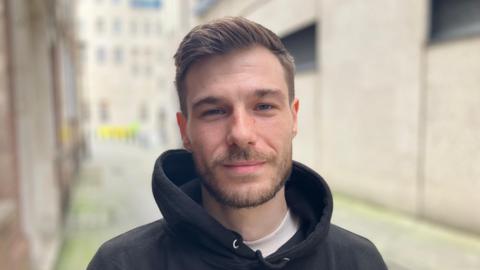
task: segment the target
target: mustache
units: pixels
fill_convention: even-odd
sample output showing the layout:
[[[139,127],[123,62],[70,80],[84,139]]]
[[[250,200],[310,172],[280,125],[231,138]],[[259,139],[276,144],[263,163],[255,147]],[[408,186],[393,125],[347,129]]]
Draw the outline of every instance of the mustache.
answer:
[[[239,161],[250,161],[254,160],[263,161],[268,161],[272,159],[272,157],[266,154],[257,151],[251,148],[243,148],[236,146],[228,149],[228,151],[223,155],[222,155],[216,159],[216,163],[219,164],[232,162]]]

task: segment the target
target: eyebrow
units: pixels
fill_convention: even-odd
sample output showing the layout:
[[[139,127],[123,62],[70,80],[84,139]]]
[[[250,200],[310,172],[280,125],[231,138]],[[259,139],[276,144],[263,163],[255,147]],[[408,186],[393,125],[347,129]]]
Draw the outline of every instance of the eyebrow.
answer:
[[[221,103],[221,99],[217,97],[212,96],[208,96],[206,97],[201,99],[195,102],[194,103],[192,106],[192,110],[194,110],[199,107],[203,105],[215,105]]]
[[[268,96],[273,96],[282,97],[283,95],[282,91],[281,91],[278,89],[259,89],[255,91],[255,95],[260,98],[262,98]]]

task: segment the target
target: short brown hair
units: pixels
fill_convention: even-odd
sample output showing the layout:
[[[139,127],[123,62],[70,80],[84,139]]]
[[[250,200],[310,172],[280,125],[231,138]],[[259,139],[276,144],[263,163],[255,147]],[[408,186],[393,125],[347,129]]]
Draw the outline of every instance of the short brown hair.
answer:
[[[247,48],[254,45],[259,45],[264,47],[271,51],[278,59],[283,67],[288,88],[288,93],[289,101],[292,102],[294,98],[294,77],[295,67],[293,58],[283,44],[278,36],[268,29],[261,25],[241,17],[225,17],[195,27],[186,35],[180,44],[178,49],[174,56],[176,69],[175,85],[177,90],[182,113],[187,114],[186,101],[185,79],[188,71],[192,64],[205,57],[225,54],[235,49]]]

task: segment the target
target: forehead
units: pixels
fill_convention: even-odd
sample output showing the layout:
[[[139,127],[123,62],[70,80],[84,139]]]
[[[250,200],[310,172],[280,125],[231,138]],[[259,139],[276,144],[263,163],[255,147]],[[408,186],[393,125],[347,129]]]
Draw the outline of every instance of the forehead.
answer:
[[[288,97],[288,89],[285,77],[285,72],[277,57],[266,48],[259,46],[255,46],[244,49],[238,49],[223,55],[214,56],[202,59],[194,64],[187,73],[185,82],[186,98],[186,103],[188,107],[196,100],[211,96],[227,98],[241,98],[247,95],[253,95],[260,89],[275,89],[280,90],[285,97]]]

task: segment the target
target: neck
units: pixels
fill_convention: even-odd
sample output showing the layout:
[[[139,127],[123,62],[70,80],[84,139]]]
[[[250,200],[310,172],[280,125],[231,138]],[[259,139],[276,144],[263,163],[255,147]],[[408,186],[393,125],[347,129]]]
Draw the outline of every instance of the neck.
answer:
[[[238,232],[242,236],[245,241],[253,241],[262,238],[275,230],[279,225],[281,223],[287,212],[287,206],[285,198],[285,188],[282,188],[272,199],[261,205],[249,208],[235,208],[221,204],[217,201],[202,187],[202,203],[207,212],[228,229]]]

